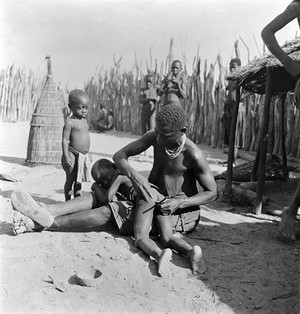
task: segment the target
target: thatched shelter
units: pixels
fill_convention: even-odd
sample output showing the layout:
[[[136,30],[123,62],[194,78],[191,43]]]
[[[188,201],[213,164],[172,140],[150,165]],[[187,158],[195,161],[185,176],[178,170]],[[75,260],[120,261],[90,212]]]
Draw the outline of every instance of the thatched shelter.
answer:
[[[26,164],[30,166],[49,165],[60,166],[61,162],[60,161],[62,153],[62,130],[64,122],[63,111],[63,105],[58,95],[56,86],[53,80],[50,56],[46,56],[48,71],[45,84],[43,88],[32,117],[28,142]]]
[[[282,117],[284,117],[284,103],[286,93],[294,90],[295,84],[295,79],[291,77],[281,63],[272,54],[265,54],[264,56],[255,59],[249,64],[230,74],[228,78],[236,81],[237,90],[236,101],[231,128],[231,136],[229,145],[228,168],[224,192],[230,194],[232,186],[233,160],[235,135],[236,124],[240,99],[240,91],[241,87],[246,90],[254,93],[265,94],[265,98],[263,122],[263,126],[261,131],[259,147],[253,169],[253,178],[258,172],[258,181],[256,193],[256,202],[254,210],[256,214],[262,213],[262,204],[265,180],[266,162],[268,134],[269,119],[271,98],[275,95],[281,95],[282,107]],[[300,38],[297,38],[285,44],[282,48],[292,59],[300,61]],[[282,149],[283,165],[287,170],[287,162],[285,144],[285,132],[283,130],[282,134]],[[282,131],[284,128],[284,121],[282,118]]]
[[[247,91],[259,94],[265,94],[266,84],[266,79],[267,71],[270,67],[272,69],[273,87],[273,94],[279,94],[294,90],[295,81],[289,74],[283,66],[280,61],[271,54],[268,53],[259,58],[255,58],[252,62],[245,66],[240,68],[236,72],[228,74],[228,79],[236,80],[240,86],[241,86]],[[296,38],[282,46],[283,50],[294,60],[300,60],[300,38]]]

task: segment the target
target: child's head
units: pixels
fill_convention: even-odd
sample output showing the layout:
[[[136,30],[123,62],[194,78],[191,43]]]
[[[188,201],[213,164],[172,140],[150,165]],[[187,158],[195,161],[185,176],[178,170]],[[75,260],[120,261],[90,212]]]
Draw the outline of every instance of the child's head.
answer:
[[[241,65],[241,60],[238,58],[235,58],[231,59],[229,66],[230,70],[230,72],[232,72],[239,68]]]
[[[68,101],[69,103],[69,107],[71,110],[74,116],[79,117],[77,118],[82,118],[86,116],[88,109],[89,98],[87,93],[82,90],[76,90],[78,89],[74,90],[73,90],[70,92]]]
[[[172,73],[176,76],[178,74],[179,74],[182,69],[182,65],[181,61],[177,60],[174,60],[171,65],[171,69]]]
[[[92,167],[91,172],[93,178],[96,183],[100,185],[104,188],[106,189],[110,187],[116,178],[119,174],[119,172],[115,164],[109,160],[107,159],[100,159],[96,161]]]
[[[145,76],[146,87],[147,85],[148,89],[150,87],[154,84],[155,80],[155,73],[151,72],[149,73]]]

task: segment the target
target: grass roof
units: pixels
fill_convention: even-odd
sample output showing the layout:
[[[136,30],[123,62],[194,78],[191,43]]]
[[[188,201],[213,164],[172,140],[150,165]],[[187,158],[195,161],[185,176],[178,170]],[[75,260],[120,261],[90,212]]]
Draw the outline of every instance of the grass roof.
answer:
[[[279,60],[269,53],[267,53],[260,57],[255,59],[244,67],[242,67],[235,72],[231,73],[227,76],[228,79],[237,80],[240,86],[249,91],[261,94],[265,94],[265,86],[267,69],[271,67],[272,68],[272,72],[274,88],[274,93],[278,94],[294,90],[295,81],[288,73]],[[300,37],[288,42],[282,46],[283,49],[292,59],[300,61]]]

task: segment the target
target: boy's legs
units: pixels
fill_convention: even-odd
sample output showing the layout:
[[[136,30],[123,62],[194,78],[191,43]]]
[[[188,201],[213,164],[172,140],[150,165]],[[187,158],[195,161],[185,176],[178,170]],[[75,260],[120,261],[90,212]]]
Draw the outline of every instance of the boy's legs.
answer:
[[[76,198],[81,196],[82,194],[82,184],[79,182],[75,181],[74,184],[74,197]]]
[[[142,134],[145,134],[147,131],[147,114],[145,114],[142,110],[141,117],[141,124]]]
[[[192,250],[192,248],[187,242],[180,238],[178,238],[173,235],[171,217],[169,216],[158,215],[154,218],[157,220],[157,224],[162,244],[164,248],[169,248],[173,249],[179,253],[186,255]]]
[[[152,188],[151,191],[154,197],[148,202],[138,197],[137,196],[136,205],[134,220],[134,231],[135,245],[140,248],[146,253],[151,256],[152,256],[157,262],[162,252],[162,251],[157,245],[154,241],[149,238],[149,234],[151,230],[152,226],[153,218],[154,207],[156,203],[164,199],[166,197],[156,190],[157,189]]]
[[[157,261],[158,261],[162,251],[157,245],[154,241],[149,238],[149,234],[152,226],[153,212],[154,208],[148,209],[155,205],[155,200],[151,200],[150,202],[146,202],[145,200],[138,198],[136,203],[136,207],[134,219],[134,231],[135,245],[141,249],[146,253],[151,256]]]
[[[179,253],[187,256],[191,265],[192,270],[193,274],[204,273],[206,269],[201,248],[198,246],[191,247],[186,241],[181,238],[176,237],[173,235],[171,217],[169,216],[157,215],[156,218],[162,243],[164,248],[169,248],[173,249]],[[165,267],[165,261],[162,266]]]
[[[75,183],[77,175],[77,167],[76,158],[74,154],[70,152],[67,153],[69,153],[69,157],[72,164],[72,166],[68,166],[65,164],[64,163],[62,158],[62,166],[66,174],[66,180],[64,186],[64,190],[65,200],[67,201],[71,199],[73,184]]]

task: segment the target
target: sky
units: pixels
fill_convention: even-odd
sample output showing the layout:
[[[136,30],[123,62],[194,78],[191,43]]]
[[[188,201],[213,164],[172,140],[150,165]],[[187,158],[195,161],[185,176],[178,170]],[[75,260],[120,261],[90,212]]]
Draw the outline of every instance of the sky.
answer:
[[[94,75],[99,68],[110,69],[114,64],[113,55],[117,61],[121,58],[121,71],[132,71],[136,57],[144,73],[146,72],[146,60],[150,62],[150,48],[153,60],[157,59],[159,64],[167,59],[171,37],[174,41],[174,57],[181,60],[185,54],[187,65],[187,71],[191,73],[193,61],[198,49],[203,65],[205,58],[210,63],[214,63],[219,51],[222,56],[223,63],[227,64],[234,55],[233,44],[235,40],[242,38],[250,50],[250,59],[259,56],[254,37],[261,53],[263,45],[260,35],[262,28],[284,9],[292,0],[152,0],[18,0],[0,0],[0,70],[12,64],[26,70],[31,69],[41,76],[46,74],[45,55],[51,55],[54,81],[63,85],[68,84],[69,88],[83,88],[85,83]],[[276,34],[280,44],[295,37],[298,27],[295,20]],[[243,64],[247,63],[247,55],[245,45],[240,41],[239,45]]]

